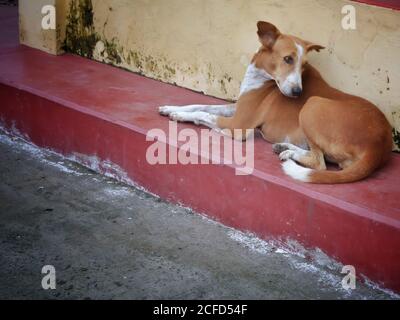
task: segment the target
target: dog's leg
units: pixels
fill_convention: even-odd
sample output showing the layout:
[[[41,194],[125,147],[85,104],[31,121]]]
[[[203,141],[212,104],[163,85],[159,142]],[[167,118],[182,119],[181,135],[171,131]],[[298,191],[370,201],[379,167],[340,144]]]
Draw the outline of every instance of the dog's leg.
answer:
[[[276,143],[272,145],[272,148],[275,153],[279,155],[280,154],[284,151],[288,150],[299,151],[299,152],[304,151],[309,151],[309,147],[307,144],[297,145],[297,146],[291,143],[284,142],[282,143]]]
[[[184,122],[192,122],[197,125],[203,125],[215,130],[220,133],[240,141],[243,141],[247,139],[251,132],[250,130],[238,129],[233,129],[230,124],[233,118],[229,117],[220,116],[200,111],[196,111],[194,112],[175,112],[170,114],[170,118],[175,121]]]
[[[243,141],[247,140],[247,139],[251,133],[257,126],[257,125],[253,123],[249,125],[243,125],[243,123],[236,123],[234,117],[219,116],[217,120],[217,127],[223,129],[222,133],[234,139],[239,141]],[[248,129],[242,129],[244,128],[242,127],[246,128]]]
[[[160,114],[165,115],[170,115],[171,113],[190,112],[205,112],[216,115],[224,116],[228,117],[233,116],[236,110],[236,104],[228,104],[226,105],[198,105],[176,106],[165,106],[159,107]]]
[[[232,122],[233,120],[233,116],[236,111],[236,104],[231,104],[227,105],[193,105],[178,107],[180,106],[168,106],[160,107],[160,114],[169,115],[170,119],[173,120],[183,122],[191,122],[198,125],[203,125],[213,129],[225,135],[241,141],[246,140],[250,134],[249,130],[236,129]]]
[[[173,112],[169,114],[171,120],[182,122],[192,122],[197,125],[204,125],[210,128],[215,129],[219,129],[217,122],[218,116],[210,113],[201,111],[187,112],[182,112],[178,111],[180,112]]]
[[[292,159],[306,167],[318,170],[325,170],[326,166],[323,153],[320,149],[310,144],[311,149],[310,151],[302,149],[292,144],[284,143],[274,144],[273,148],[275,152],[279,152],[279,157],[281,161],[285,161],[289,159]]]

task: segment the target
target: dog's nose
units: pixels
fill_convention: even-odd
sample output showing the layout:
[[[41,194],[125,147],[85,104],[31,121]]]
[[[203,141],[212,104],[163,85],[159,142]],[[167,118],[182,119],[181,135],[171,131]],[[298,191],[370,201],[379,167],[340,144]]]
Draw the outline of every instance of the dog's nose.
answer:
[[[300,87],[294,87],[292,90],[292,96],[297,97],[299,97],[300,96],[302,92],[302,88]]]

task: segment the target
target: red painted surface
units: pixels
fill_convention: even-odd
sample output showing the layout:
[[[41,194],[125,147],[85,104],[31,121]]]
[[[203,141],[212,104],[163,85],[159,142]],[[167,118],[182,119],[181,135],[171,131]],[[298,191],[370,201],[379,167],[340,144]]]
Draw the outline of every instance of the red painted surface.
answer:
[[[232,166],[222,165],[149,165],[145,158],[146,151],[151,142],[146,142],[145,135],[149,129],[158,128],[168,130],[168,120],[157,113],[157,105],[181,105],[195,103],[218,103],[222,101],[187,90],[165,84],[105,65],[70,55],[56,57],[12,43],[11,37],[0,44],[0,119],[6,127],[17,129],[37,145],[55,150],[66,155],[77,153],[88,155],[95,155],[104,160],[109,160],[123,168],[132,180],[164,198],[189,206],[235,228],[251,231],[265,239],[273,237],[296,239],[308,247],[317,247],[345,264],[353,264],[359,274],[363,274],[387,287],[400,291],[400,193],[399,189],[400,157],[394,154],[389,164],[367,180],[347,185],[311,185],[298,183],[283,175],[279,160],[272,154],[271,145],[258,137],[255,142],[255,172],[250,176],[236,176]],[[199,130],[196,126],[179,124],[179,128],[189,127]]]
[[[353,1],[367,4],[372,5],[388,8],[393,9],[400,10],[400,0],[353,0]]]

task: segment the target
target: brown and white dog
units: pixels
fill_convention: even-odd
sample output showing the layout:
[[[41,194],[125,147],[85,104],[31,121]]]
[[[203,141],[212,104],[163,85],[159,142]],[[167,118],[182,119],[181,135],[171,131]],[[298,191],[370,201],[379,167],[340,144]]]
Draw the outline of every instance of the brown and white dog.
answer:
[[[283,162],[284,173],[298,180],[313,183],[343,183],[356,181],[365,178],[382,165],[390,158],[392,147],[391,127],[384,115],[377,107],[365,99],[344,93],[329,86],[323,79],[318,71],[307,62],[307,52],[323,50],[323,47],[293,36],[283,34],[272,24],[260,21],[257,25],[259,39],[262,45],[259,51],[255,54],[242,82],[239,98],[236,104],[218,105],[162,106],[159,110],[161,114],[167,115],[174,120],[204,125],[214,129],[223,129],[237,139],[246,139],[246,129],[259,129],[266,140],[274,144],[273,148]],[[337,163],[343,169],[339,171],[326,171],[326,161]]]

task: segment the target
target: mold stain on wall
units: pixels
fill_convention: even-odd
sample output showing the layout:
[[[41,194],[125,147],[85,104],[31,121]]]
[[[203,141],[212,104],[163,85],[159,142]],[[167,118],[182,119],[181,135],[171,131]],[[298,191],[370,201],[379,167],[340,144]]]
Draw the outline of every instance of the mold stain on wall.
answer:
[[[398,131],[394,128],[392,130],[394,143],[397,149],[394,151],[399,152],[400,152],[400,132]]]
[[[91,0],[72,0],[70,3],[69,12],[67,17],[66,36],[63,49],[67,52],[69,52],[89,58],[93,58],[93,52],[96,44],[100,39],[99,35],[95,32],[93,24],[94,14]]]
[[[394,145],[394,151],[400,153],[400,131],[398,130],[397,130],[396,126],[392,128],[393,141]],[[398,111],[393,111],[392,113],[395,125],[396,123],[400,123],[400,113],[396,112]]]
[[[104,23],[103,30],[97,30],[95,26],[95,14],[92,0],[70,0],[69,9],[67,17],[66,34],[63,49],[68,52],[109,64],[159,80],[184,86],[185,80],[192,79],[192,85],[186,86],[194,90],[202,92],[202,84],[206,83],[208,87],[213,88],[217,91],[221,92],[220,97],[227,96],[232,91],[230,87],[236,85],[239,89],[240,83],[234,83],[233,78],[225,72],[221,78],[215,75],[222,73],[215,71],[211,63],[206,63],[202,66],[196,65],[187,65],[175,63],[170,61],[162,54],[158,54],[157,57],[147,54],[145,48],[125,48],[116,37],[109,39],[104,35],[104,29],[108,23],[108,16]],[[113,14],[113,7],[108,7],[109,12]]]
[[[92,0],[70,0],[69,12],[67,18],[66,35],[63,48],[67,52],[73,53],[84,57],[97,60],[109,64],[118,66],[124,63],[130,65],[133,61],[140,72],[143,66],[141,59],[137,53],[132,52],[126,53],[123,47],[116,38],[108,39],[96,30],[94,24],[94,14]]]

